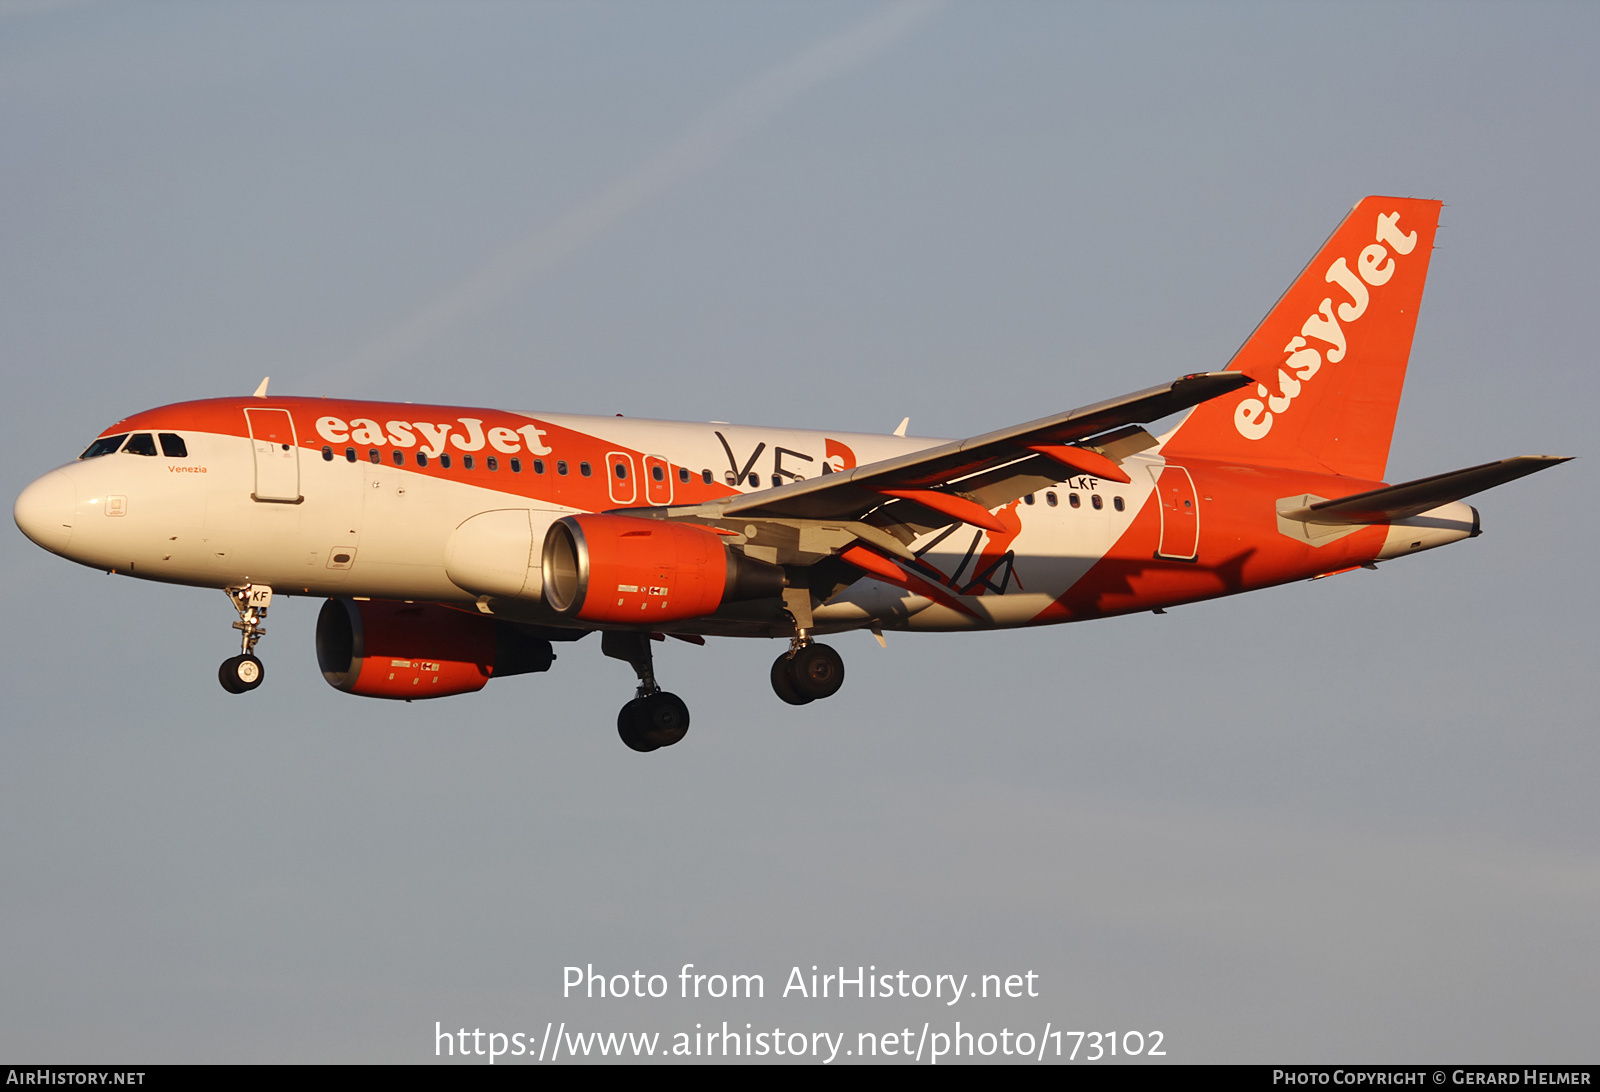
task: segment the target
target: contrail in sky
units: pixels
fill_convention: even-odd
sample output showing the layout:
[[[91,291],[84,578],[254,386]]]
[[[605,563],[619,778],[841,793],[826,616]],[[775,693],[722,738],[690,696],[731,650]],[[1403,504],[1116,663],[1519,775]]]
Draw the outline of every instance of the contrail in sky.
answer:
[[[553,224],[498,255],[459,284],[441,293],[393,326],[378,333],[324,376],[324,385],[345,385],[387,370],[447,330],[490,309],[523,281],[553,268],[657,194],[701,168],[736,141],[758,130],[785,106],[813,86],[862,63],[881,53],[943,5],[942,0],[900,0],[872,17],[782,63],[719,103],[690,127],[682,139],[617,182],[567,212]]]

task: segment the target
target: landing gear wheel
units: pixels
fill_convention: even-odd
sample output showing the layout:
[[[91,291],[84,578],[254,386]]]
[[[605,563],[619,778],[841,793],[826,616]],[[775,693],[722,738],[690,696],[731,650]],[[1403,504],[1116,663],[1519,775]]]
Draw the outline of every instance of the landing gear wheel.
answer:
[[[644,739],[643,720],[639,713],[640,699],[634,699],[621,708],[618,715],[617,726],[618,734],[624,744],[634,751],[649,752],[658,749],[660,744]]]
[[[844,664],[841,656],[830,646],[812,643],[799,648],[788,660],[787,678],[796,694],[809,700],[827,698],[838,692],[844,680]]]
[[[686,704],[673,693],[657,692],[634,700],[623,707],[618,716],[618,733],[624,744],[636,751],[647,752],[674,745],[683,739],[689,726],[690,716]]]
[[[242,655],[228,658],[219,666],[219,681],[224,689],[235,694],[245,693],[258,687],[264,679],[264,667],[261,661],[253,655]]]
[[[789,704],[798,706],[806,704],[815,699],[808,696],[801,696],[796,690],[790,678],[789,669],[791,662],[790,656],[786,653],[781,655],[774,661],[770,673],[771,686],[780,699]]]
[[[661,747],[672,746],[683,739],[689,727],[690,715],[686,704],[676,695],[665,692],[658,692],[637,700],[636,716],[641,726],[641,734],[645,740]]]

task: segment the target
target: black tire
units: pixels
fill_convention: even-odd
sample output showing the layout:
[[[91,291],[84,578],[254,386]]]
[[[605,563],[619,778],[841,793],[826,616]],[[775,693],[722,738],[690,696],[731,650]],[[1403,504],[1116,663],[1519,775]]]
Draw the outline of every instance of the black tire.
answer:
[[[803,647],[790,658],[787,673],[788,679],[796,694],[811,700],[827,698],[838,692],[844,680],[844,664],[841,656],[829,646],[814,643]]]
[[[617,727],[619,736],[624,744],[634,751],[646,753],[658,749],[660,745],[645,738],[643,718],[640,713],[640,699],[634,699],[622,707],[618,714]]]
[[[239,694],[246,693],[258,687],[264,679],[264,666],[260,660],[252,655],[242,655],[229,658],[220,665],[218,674],[220,685],[230,693]]]
[[[690,715],[686,704],[676,695],[665,692],[658,692],[639,700],[639,707],[636,717],[641,727],[641,735],[643,739],[659,747],[672,746],[683,739],[689,727]]]
[[[798,706],[806,704],[814,700],[810,697],[801,696],[795,689],[789,675],[790,658],[786,652],[773,662],[770,674],[771,685],[778,697],[788,704]]]

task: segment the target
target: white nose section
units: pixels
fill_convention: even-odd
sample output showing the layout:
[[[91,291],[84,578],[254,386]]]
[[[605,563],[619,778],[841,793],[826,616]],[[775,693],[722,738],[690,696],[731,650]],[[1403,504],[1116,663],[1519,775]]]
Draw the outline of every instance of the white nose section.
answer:
[[[33,542],[46,549],[59,554],[64,553],[72,534],[75,515],[76,495],[72,480],[65,472],[56,469],[31,483],[16,500],[13,513],[16,524]]]

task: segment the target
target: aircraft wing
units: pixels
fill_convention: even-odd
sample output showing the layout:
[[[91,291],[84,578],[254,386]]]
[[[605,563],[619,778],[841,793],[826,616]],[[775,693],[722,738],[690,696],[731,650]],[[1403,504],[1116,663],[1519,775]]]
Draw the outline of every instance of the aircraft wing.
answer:
[[[838,472],[712,503],[717,518],[852,521],[887,505],[894,516],[885,522],[937,527],[959,518],[984,526],[990,510],[1071,474],[1089,474],[1127,482],[1117,465],[1121,459],[1156,442],[1140,425],[1174,414],[1255,381],[1237,372],[1193,373],[1170,383],[1048,417]]]

